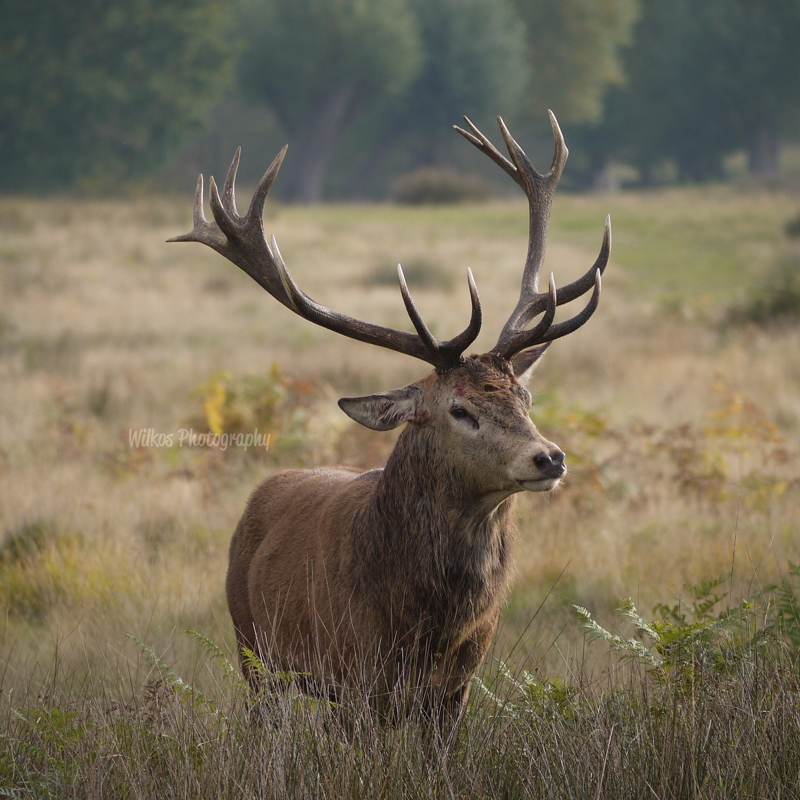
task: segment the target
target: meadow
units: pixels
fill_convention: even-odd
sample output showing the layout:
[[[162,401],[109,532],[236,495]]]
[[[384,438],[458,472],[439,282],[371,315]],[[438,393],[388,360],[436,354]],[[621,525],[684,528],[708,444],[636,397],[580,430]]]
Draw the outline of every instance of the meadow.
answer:
[[[457,796],[638,797],[648,786],[655,797],[754,796],[799,796],[800,688],[796,597],[800,592],[800,308],[766,323],[754,313],[785,293],[774,277],[800,265],[800,243],[784,231],[800,212],[798,194],[732,186],[556,197],[545,266],[561,285],[584,273],[598,253],[606,213],[612,216],[613,248],[598,312],[585,328],[552,346],[535,377],[533,420],[567,454],[570,476],[556,493],[522,497],[517,579],[467,719],[454,738],[442,742],[419,725],[383,726],[369,715],[304,700],[291,691],[265,702],[270,723],[252,725],[235,671],[234,638],[223,594],[228,542],[249,493],[262,478],[280,468],[342,462],[366,468],[383,464],[395,436],[360,429],[338,410],[336,398],[391,389],[422,376],[425,367],[405,357],[336,336],[297,319],[223,258],[200,245],[164,243],[191,227],[191,196],[102,201],[0,198],[0,796],[198,796],[399,797]],[[485,311],[476,353],[490,349],[517,296],[527,238],[525,201],[496,201],[463,206],[268,206],[266,223],[298,284],[321,303],[363,319],[409,328],[394,274],[400,261],[419,309],[437,337],[447,338],[464,327],[469,313],[466,270],[472,268]],[[218,448],[182,440],[180,432],[245,434],[268,434],[269,446]],[[606,644],[594,624],[621,638]]]

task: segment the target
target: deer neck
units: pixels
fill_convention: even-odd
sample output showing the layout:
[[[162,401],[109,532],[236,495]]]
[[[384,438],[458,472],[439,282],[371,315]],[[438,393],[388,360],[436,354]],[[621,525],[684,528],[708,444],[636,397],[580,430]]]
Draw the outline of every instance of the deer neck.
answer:
[[[442,454],[441,446],[433,429],[408,426],[401,434],[387,462],[374,498],[383,511],[395,518],[418,521],[421,526],[451,531],[454,535],[470,538],[477,535],[489,535],[509,517],[515,505],[513,498],[482,491],[459,474]],[[393,513],[394,509],[405,512],[400,516]]]
[[[401,618],[408,614],[416,618],[425,618],[427,604],[435,597],[436,613],[448,616],[451,621],[481,613],[498,589],[505,590],[511,570],[511,551],[516,534],[513,495],[498,502],[482,498],[436,455],[432,432],[409,427],[402,433],[368,504],[356,547],[360,555],[362,579],[366,585],[375,584],[385,599],[380,604],[392,606],[391,614]],[[394,585],[393,600],[386,599],[387,587]],[[408,572],[410,563],[415,565],[413,573]],[[396,604],[402,594],[401,609]]]

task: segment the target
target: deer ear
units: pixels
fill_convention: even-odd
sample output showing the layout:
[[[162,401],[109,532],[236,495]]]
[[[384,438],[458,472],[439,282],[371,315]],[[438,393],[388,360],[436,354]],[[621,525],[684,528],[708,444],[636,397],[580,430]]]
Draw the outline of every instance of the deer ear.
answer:
[[[343,398],[338,401],[340,408],[350,417],[357,422],[373,430],[386,431],[394,429],[406,422],[423,422],[427,417],[427,411],[424,405],[422,390],[416,386],[410,385],[400,389],[358,398]]]
[[[549,340],[547,343],[530,348],[519,353],[512,357],[511,362],[516,377],[520,384],[527,386],[540,358],[552,343]]]

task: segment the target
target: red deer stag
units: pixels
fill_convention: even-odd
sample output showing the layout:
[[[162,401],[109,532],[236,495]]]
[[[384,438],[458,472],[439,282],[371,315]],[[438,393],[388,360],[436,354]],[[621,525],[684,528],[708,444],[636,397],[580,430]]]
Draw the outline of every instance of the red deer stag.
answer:
[[[353,420],[379,432],[407,424],[384,468],[362,472],[346,467],[283,471],[268,478],[253,492],[232,539],[226,590],[240,653],[248,648],[278,668],[307,675],[307,686],[335,697],[372,676],[372,701],[405,687],[435,714],[457,714],[465,707],[472,679],[491,644],[510,579],[516,535],[515,493],[552,491],[566,473],[565,454],[537,431],[529,416],[532,398],[524,385],[549,343],[580,328],[597,308],[601,275],[609,258],[611,239],[608,219],[599,258],[583,277],[557,291],[551,274],[548,291],[537,291],[553,196],[568,154],[561,132],[551,112],[555,145],[552,166],[546,175],[539,174],[498,117],[509,158],[504,157],[466,117],[469,130],[455,129],[514,179],[529,197],[529,243],[519,299],[495,346],[487,354],[463,356],[481,327],[481,307],[471,272],[468,277],[473,312],[467,329],[448,341],[437,341],[421,319],[398,266],[399,287],[416,334],[363,322],[320,305],[298,288],[287,270],[274,237],[266,243],[262,210],[287,148],[283,149],[264,175],[243,218],[235,209],[234,182],[240,154],[237,150],[221,195],[211,177],[210,200],[214,223],[204,217],[202,174],[197,185],[192,232],[171,240],[205,243],[246,272],[282,305],[311,322],[352,338],[413,356],[435,367],[427,376],[403,388],[366,397],[341,399],[338,404]],[[554,324],[555,308],[593,290],[587,306],[571,319]],[[542,319],[531,328],[525,326],[542,313]]]

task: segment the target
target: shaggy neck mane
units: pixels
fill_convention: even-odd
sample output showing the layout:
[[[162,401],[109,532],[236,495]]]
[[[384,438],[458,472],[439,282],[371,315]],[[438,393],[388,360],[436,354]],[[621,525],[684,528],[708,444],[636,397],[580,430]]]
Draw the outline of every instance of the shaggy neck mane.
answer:
[[[409,426],[401,434],[361,518],[355,544],[362,585],[393,623],[422,623],[443,634],[448,626],[481,615],[499,592],[504,593],[509,577],[512,545],[516,537],[514,496],[494,505],[470,489],[435,449],[435,433],[428,429]]]

